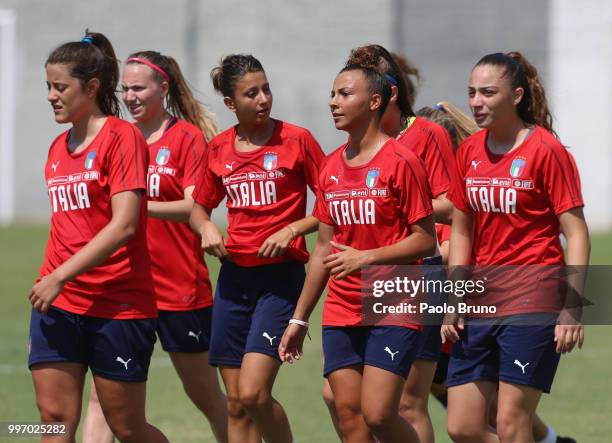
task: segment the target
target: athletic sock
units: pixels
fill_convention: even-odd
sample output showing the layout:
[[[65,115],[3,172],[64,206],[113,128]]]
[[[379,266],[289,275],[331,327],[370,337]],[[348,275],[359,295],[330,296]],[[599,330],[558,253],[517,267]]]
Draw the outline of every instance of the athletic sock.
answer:
[[[557,434],[553,428],[549,425],[547,425],[547,433],[545,438],[535,443],[556,443],[557,438]]]

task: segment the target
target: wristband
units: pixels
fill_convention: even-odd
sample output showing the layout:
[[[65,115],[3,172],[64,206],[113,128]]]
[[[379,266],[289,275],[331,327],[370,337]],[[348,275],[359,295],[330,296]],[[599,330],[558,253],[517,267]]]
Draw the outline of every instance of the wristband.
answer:
[[[298,235],[294,228],[290,225],[292,224],[288,224],[287,227],[291,232],[292,234],[292,238],[294,239],[299,236]]]
[[[300,320],[293,318],[289,320],[289,324],[296,324],[306,328],[307,330],[309,327],[309,323],[305,321]]]

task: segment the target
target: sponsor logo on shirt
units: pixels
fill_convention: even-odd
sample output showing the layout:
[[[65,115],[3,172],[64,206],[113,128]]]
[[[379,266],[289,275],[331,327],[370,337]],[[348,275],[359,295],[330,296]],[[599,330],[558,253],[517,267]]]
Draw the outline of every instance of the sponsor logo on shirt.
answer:
[[[159,149],[156,158],[156,163],[161,166],[163,166],[167,164],[170,158],[171,153],[169,148],[165,146],[164,146],[160,148]]]

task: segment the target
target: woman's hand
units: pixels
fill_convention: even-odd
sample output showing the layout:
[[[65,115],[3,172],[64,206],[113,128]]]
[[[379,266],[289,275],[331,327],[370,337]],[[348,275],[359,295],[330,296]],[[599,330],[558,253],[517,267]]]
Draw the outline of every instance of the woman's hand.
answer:
[[[345,245],[340,244],[330,241],[330,244],[340,252],[333,253],[325,257],[323,261],[326,268],[335,279],[344,279],[345,277],[358,271],[364,266],[368,265],[368,251],[361,251]]]
[[[221,233],[214,223],[210,221],[204,221],[202,224],[199,232],[201,237],[201,247],[209,254],[221,259],[228,257],[228,253],[224,245],[224,239]]]
[[[44,314],[47,314],[49,308],[53,302],[61,292],[65,283],[60,280],[55,272],[41,278],[40,281],[33,286],[29,294],[29,298],[30,302],[35,309]]]
[[[574,316],[566,310],[561,310],[554,333],[556,345],[556,352],[565,354],[571,352],[577,344],[579,349],[582,348],[584,340],[584,326],[580,321],[576,320]]]
[[[308,330],[305,326],[293,323],[290,323],[285,330],[280,342],[278,351],[281,361],[291,363],[295,360],[299,360],[303,353],[303,343]]]
[[[465,326],[465,321],[464,316],[456,313],[447,313],[444,317],[440,332],[441,340],[443,344],[449,341],[454,343],[460,340],[460,332],[464,330]]]
[[[265,240],[258,251],[258,255],[261,257],[272,258],[278,257],[284,255],[290,243],[295,237],[294,231],[288,226],[285,227],[271,235]]]

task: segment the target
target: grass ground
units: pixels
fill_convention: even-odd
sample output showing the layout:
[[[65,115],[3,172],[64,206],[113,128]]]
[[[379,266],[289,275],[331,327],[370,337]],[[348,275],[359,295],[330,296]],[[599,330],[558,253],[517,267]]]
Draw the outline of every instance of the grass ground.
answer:
[[[0,319],[0,422],[39,421],[30,375],[26,365],[29,313],[27,293],[32,284],[43,256],[47,233],[46,227],[16,227],[0,229],[0,294],[3,298]],[[583,350],[563,357],[555,381],[552,394],[543,398],[539,411],[542,417],[556,428],[559,433],[574,436],[580,443],[610,441],[612,404],[612,380],[610,369],[612,365],[611,326],[588,326],[586,333],[586,342]],[[306,344],[304,358],[298,364],[281,369],[274,393],[286,409],[298,442],[328,442],[337,441],[325,407],[320,398],[322,358],[320,327],[312,329],[312,340]],[[153,356],[148,385],[147,411],[149,420],[163,430],[172,441],[189,443],[214,440],[204,419],[189,402],[166,355],[158,346]],[[593,240],[592,264],[612,264],[612,234],[595,236]],[[449,442],[445,429],[445,413],[436,402],[432,400],[431,411],[439,442]],[[212,280],[216,281],[218,267],[213,260],[209,260]],[[321,319],[319,309],[312,320],[314,325]],[[12,437],[4,440],[0,436],[0,441],[16,441]],[[18,441],[36,441],[24,437]]]

